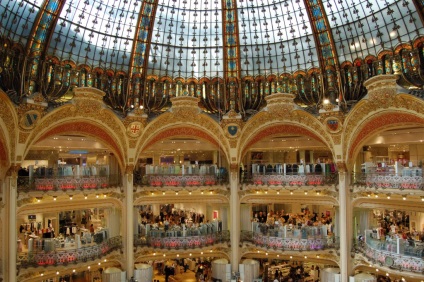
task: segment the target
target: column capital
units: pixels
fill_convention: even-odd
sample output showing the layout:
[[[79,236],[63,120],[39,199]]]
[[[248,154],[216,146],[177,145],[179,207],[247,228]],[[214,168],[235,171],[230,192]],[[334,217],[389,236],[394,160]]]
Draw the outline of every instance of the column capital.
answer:
[[[13,177],[17,177],[18,173],[18,169],[19,170],[21,166],[18,164],[14,164],[12,165],[11,165],[7,171],[6,176]]]
[[[133,174],[134,168],[135,167],[134,164],[129,164],[131,165],[127,165],[125,168],[125,174]]]
[[[337,167],[339,173],[346,173],[348,171],[347,166],[348,165],[344,162],[338,162],[336,163]]]

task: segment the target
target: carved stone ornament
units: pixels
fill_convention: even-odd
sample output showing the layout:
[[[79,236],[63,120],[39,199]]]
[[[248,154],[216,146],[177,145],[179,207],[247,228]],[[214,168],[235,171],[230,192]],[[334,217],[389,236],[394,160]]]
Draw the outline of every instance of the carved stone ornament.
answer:
[[[276,93],[265,97],[267,104],[268,111],[273,112],[290,112],[297,108],[297,106],[294,102],[295,95],[288,93]]]

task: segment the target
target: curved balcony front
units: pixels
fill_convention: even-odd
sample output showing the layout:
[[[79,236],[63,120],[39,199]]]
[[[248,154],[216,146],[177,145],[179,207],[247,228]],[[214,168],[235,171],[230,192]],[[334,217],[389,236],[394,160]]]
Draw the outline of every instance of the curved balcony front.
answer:
[[[318,174],[310,173],[289,174],[269,173],[265,174],[254,174],[249,177],[244,178],[243,182],[247,184],[275,186],[280,186],[284,187],[289,186],[314,186],[312,187],[320,186],[338,184],[338,173],[332,173]]]
[[[240,239],[241,243],[245,242],[249,242],[263,248],[285,251],[317,251],[327,249],[339,249],[339,238],[334,236],[320,235],[308,235],[305,233],[304,235],[291,233],[292,234],[283,234],[279,231],[268,231],[263,234],[250,231],[241,231],[241,235]]]
[[[100,243],[84,247],[68,249],[56,249],[52,251],[45,251],[47,250],[24,252],[18,253],[17,263],[18,267],[28,268],[29,267],[42,267],[63,265],[67,265],[71,263],[78,264],[76,263],[85,262],[106,256],[111,252],[122,248],[122,236],[116,236],[105,240]]]
[[[200,234],[200,232],[191,232],[184,233],[181,231],[171,231],[155,230],[149,232],[149,236],[136,236],[134,240],[134,246],[138,247],[147,247],[165,249],[171,250],[171,249],[175,250],[182,249],[180,250],[191,249],[199,249],[207,246],[211,246],[217,244],[226,243],[230,242],[230,232],[227,230],[214,232],[206,234]]]
[[[368,236],[365,240],[361,240],[355,243],[355,250],[367,258],[370,263],[377,263],[381,266],[383,266],[400,271],[406,271],[420,274],[424,272],[424,243],[421,245],[416,245],[412,246],[407,240],[400,239],[390,242],[381,240],[373,239]]]
[[[36,177],[18,176],[18,192],[27,192],[36,191],[40,192],[56,191],[89,190],[111,188],[109,187],[119,186],[121,182],[119,175],[111,175],[107,176],[66,176]]]
[[[409,174],[407,169],[401,174],[379,173],[356,173],[352,175],[352,182],[356,190],[367,189],[385,189],[408,190],[424,190],[424,181],[422,175],[416,173],[412,174],[412,169]]]

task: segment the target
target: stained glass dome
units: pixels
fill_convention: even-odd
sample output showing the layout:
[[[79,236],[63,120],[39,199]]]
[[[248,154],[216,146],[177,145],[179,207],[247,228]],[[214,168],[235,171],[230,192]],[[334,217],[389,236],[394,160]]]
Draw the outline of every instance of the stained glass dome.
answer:
[[[88,86],[96,87],[106,92],[105,101],[120,114],[125,115],[140,106],[152,116],[168,110],[171,96],[187,95],[199,97],[204,110],[211,114],[223,114],[233,109],[246,117],[260,110],[265,104],[265,97],[276,92],[294,93],[298,104],[313,113],[324,99],[340,104],[345,111],[367,94],[362,82],[375,75],[390,73],[399,74],[399,85],[409,91],[421,91],[424,81],[421,71],[423,67],[423,25],[424,1],[390,0],[187,0],[88,0],[84,1],[34,0],[3,0],[0,5],[1,75],[0,85],[17,104],[24,98],[40,92],[52,106],[70,101],[73,87]]]

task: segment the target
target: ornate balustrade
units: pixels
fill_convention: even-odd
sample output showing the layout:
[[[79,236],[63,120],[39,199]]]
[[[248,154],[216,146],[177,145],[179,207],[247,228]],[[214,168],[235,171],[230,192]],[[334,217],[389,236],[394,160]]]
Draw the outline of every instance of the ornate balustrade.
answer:
[[[230,231],[227,230],[204,235],[194,236],[168,237],[141,237],[135,236],[134,241],[134,246],[148,247],[166,249],[190,249],[201,248],[215,244],[229,242],[230,240]]]
[[[420,273],[424,273],[424,260],[421,258],[410,256],[403,254],[398,254],[394,252],[389,251],[375,248],[362,241],[361,242],[354,244],[356,251],[362,253],[369,261],[388,267],[402,271],[407,271]]]
[[[21,176],[18,177],[18,190],[23,192],[36,191],[42,191],[75,190],[86,190],[93,189],[108,188],[112,186],[117,186],[121,183],[118,175],[112,175],[108,176],[92,176],[82,177],[84,176],[76,177],[71,176],[67,177],[60,177],[58,176],[34,178],[30,179],[29,177]]]
[[[267,185],[290,186],[307,186],[330,185],[338,183],[338,173],[325,174],[327,175],[319,174],[255,174],[250,177],[252,178],[244,178],[242,182],[258,185]]]
[[[99,244],[80,248],[58,251],[58,250],[51,252],[30,252],[18,253],[17,265],[21,267],[41,267],[62,265],[66,265],[70,263],[75,263],[84,262],[105,256],[115,250],[122,248],[122,236],[116,236],[108,239]]]
[[[286,238],[269,236],[256,233],[249,231],[241,231],[240,242],[249,242],[261,247],[269,249],[279,250],[296,251],[313,251],[326,249],[331,248],[339,248],[339,241],[338,237],[332,236],[324,237],[320,238],[316,237],[314,238],[302,239],[293,237],[293,238],[288,237]]]
[[[356,173],[352,175],[352,183],[356,186],[360,186],[368,188],[383,189],[389,188],[390,189],[398,189],[402,190],[406,189],[419,190],[424,190],[424,182],[422,176],[406,176],[393,174],[375,173]]]
[[[146,185],[153,187],[173,186],[176,187],[187,187],[206,186],[217,185],[226,183],[227,181],[226,177],[219,177],[215,175],[206,175],[208,174],[202,175],[166,175],[160,174],[162,175],[146,175]]]

